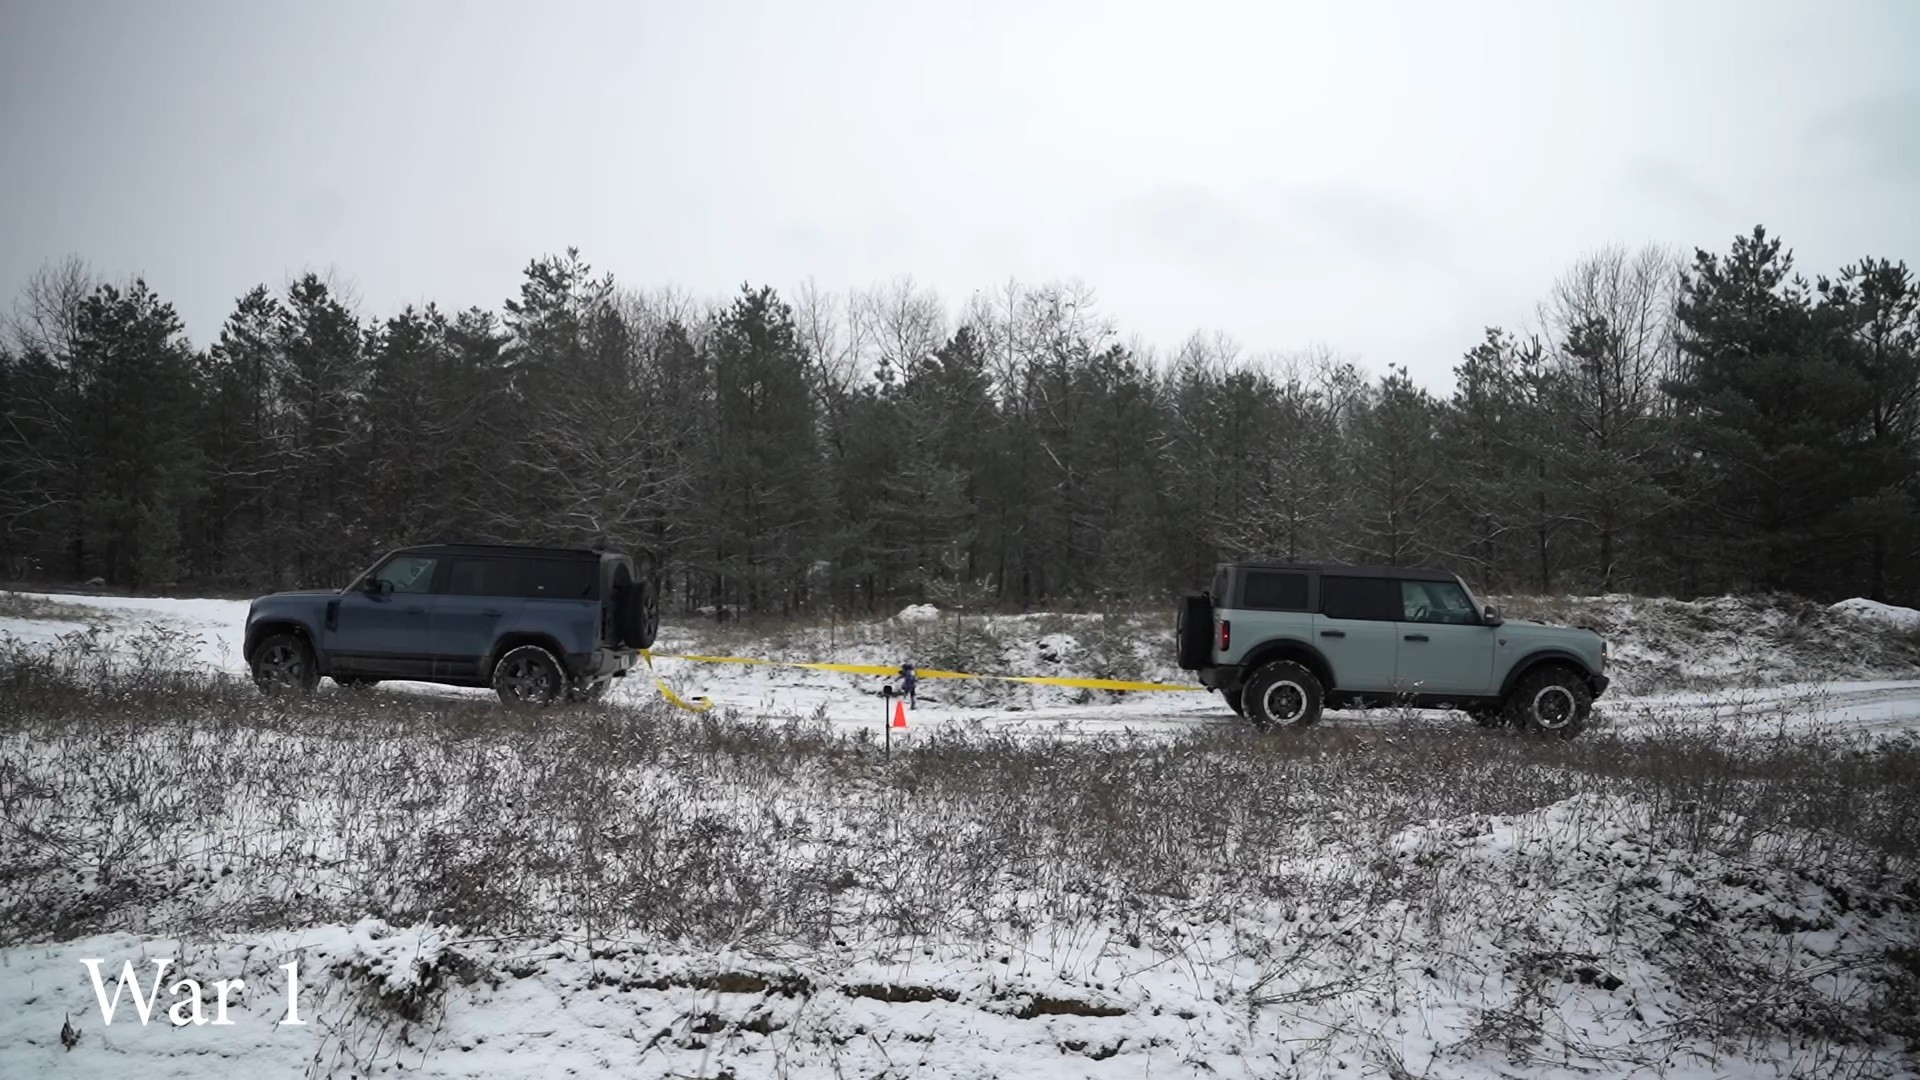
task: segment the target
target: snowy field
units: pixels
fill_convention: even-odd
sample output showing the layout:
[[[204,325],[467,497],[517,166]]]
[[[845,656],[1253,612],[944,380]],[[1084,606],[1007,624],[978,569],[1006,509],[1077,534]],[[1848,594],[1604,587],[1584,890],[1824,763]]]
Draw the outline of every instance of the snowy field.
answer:
[[[1549,603],[1504,601],[1515,615],[1596,627],[1613,641],[1615,686],[1598,702],[1596,728],[1692,723],[1740,730],[1784,725],[1871,734],[1920,732],[1920,652],[1906,637],[1920,626],[1920,612],[1853,599],[1823,611],[1734,598],[1690,603],[1611,596]],[[1192,684],[1171,660],[1171,625],[1140,617],[1038,615],[955,620],[923,606],[890,619],[766,634],[665,625],[655,651],[886,665],[912,660],[919,665],[994,674],[1090,676]],[[906,737],[952,725],[970,730],[1053,735],[1180,732],[1237,722],[1218,695],[1207,692],[1116,693],[994,683],[924,680]],[[241,675],[245,601],[13,593],[51,609],[51,617],[0,616],[0,637],[45,644],[94,629],[93,647],[125,651],[158,628],[170,633],[166,662]],[[682,696],[706,695],[722,710],[753,719],[819,718],[846,729],[879,728],[885,711],[877,678],[766,666],[718,665],[661,659],[657,670]],[[1466,719],[1443,712],[1330,713],[1328,725],[1359,728],[1399,727],[1409,723],[1467,724]],[[659,697],[643,670],[616,684],[613,698],[634,705]],[[394,682],[390,690],[490,701],[491,691]]]
[[[1920,684],[1902,611],[1753,601],[1505,600],[1510,611],[1601,627],[1615,643],[1621,692],[1580,740],[1556,744],[1485,731],[1448,713],[1334,714],[1312,731],[1252,735],[1209,693],[1110,694],[985,683],[931,684],[891,757],[881,752],[875,680],[785,669],[662,664],[676,689],[721,703],[704,718],[668,710],[645,680],[631,679],[608,704],[529,719],[495,707],[485,692],[405,685],[269,703],[235,676],[244,602],[52,596],[10,597],[0,627],[0,959],[0,1076],[1127,1077],[1920,1077]],[[1040,616],[960,622],[921,609],[889,621],[773,631],[669,628],[662,650],[1183,681],[1165,658],[1170,627],[1150,618]],[[109,997],[127,961],[152,992],[156,958],[170,965],[146,1026],[127,991],[104,1026],[85,958],[99,958]],[[217,980],[242,979],[225,1026],[168,1023],[183,976],[214,1018]],[[287,964],[297,962],[301,1026],[287,1024]]]

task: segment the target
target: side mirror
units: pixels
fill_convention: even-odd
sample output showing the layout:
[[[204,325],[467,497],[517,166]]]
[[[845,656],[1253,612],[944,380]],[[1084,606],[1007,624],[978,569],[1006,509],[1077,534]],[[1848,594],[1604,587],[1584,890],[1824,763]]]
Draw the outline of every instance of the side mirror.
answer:
[[[362,590],[370,595],[378,596],[390,594],[393,590],[392,582],[379,578],[372,578],[363,583]]]
[[[1502,625],[1504,620],[1499,610],[1496,606],[1490,604],[1485,607],[1485,625],[1496,627]]]

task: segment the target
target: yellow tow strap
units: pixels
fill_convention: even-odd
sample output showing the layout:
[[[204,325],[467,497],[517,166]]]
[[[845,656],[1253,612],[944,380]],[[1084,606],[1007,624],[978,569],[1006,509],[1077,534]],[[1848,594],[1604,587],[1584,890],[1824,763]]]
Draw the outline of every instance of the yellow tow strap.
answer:
[[[976,674],[923,668],[915,673],[922,679],[986,680],[1123,692],[1181,691],[1206,691],[1206,686],[1155,683],[1091,678]],[[898,674],[898,667],[845,663],[777,661],[755,658],[685,654],[660,654],[660,658],[700,663],[712,663],[783,667],[882,677]],[[712,702],[705,698],[697,699],[705,704],[697,708],[685,704],[656,674],[655,678],[667,700],[680,707],[699,712],[712,708]],[[653,654],[648,650],[641,650],[652,672]]]
[[[650,650],[642,649],[640,651],[663,697],[671,704],[680,709],[695,713],[703,713],[712,709],[714,705],[711,699],[705,696],[700,696],[694,699],[698,704],[691,703],[675,692],[653,669],[653,657]]]

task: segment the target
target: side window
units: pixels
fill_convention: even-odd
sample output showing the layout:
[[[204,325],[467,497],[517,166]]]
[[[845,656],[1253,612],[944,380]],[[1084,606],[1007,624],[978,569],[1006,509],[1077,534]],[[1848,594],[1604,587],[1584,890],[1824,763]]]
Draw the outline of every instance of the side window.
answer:
[[[1389,579],[1323,576],[1321,583],[1322,613],[1329,618],[1394,622],[1401,620],[1403,607],[1400,583]]]
[[[1465,593],[1457,584],[1446,582],[1409,582],[1401,582],[1404,621],[1449,624],[1474,624],[1479,622],[1478,614]]]
[[[520,560],[510,559],[465,557],[452,559],[449,566],[447,593],[453,595],[512,597],[520,595],[522,577]]]
[[[426,593],[431,591],[437,560],[431,557],[411,556],[398,556],[385,564],[376,574],[376,579],[389,583],[394,593]]]
[[[593,599],[596,590],[598,570],[597,561],[583,559],[535,559],[525,561],[526,575],[519,595],[531,598],[558,599]]]
[[[1246,571],[1241,606],[1250,609],[1284,611],[1307,611],[1308,586],[1306,574],[1271,571]]]

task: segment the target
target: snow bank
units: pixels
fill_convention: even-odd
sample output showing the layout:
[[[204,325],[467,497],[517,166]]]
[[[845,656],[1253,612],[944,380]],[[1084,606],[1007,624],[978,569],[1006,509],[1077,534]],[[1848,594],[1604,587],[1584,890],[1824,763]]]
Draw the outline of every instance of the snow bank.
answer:
[[[1687,601],[1617,595],[1591,597],[1500,597],[1500,607],[1511,617],[1594,629],[1610,640],[1615,687],[1609,697],[1870,678],[1913,678],[1920,675],[1920,650],[1906,637],[1888,632],[1890,625],[1789,597],[1728,596]]]
[[[1920,630],[1920,610],[1886,604],[1863,598],[1852,598],[1833,605],[1828,609],[1837,614],[1890,625],[1902,630]]]

